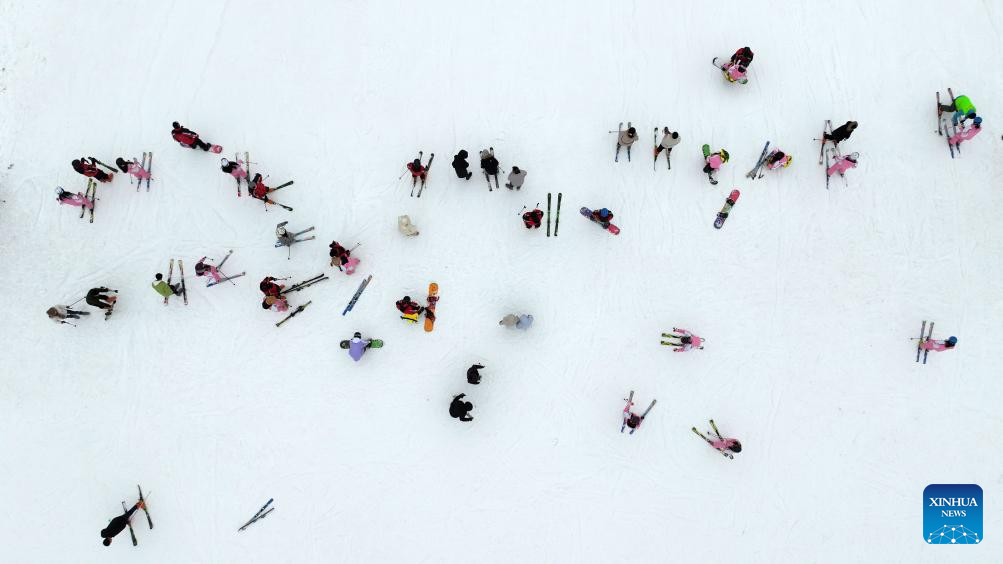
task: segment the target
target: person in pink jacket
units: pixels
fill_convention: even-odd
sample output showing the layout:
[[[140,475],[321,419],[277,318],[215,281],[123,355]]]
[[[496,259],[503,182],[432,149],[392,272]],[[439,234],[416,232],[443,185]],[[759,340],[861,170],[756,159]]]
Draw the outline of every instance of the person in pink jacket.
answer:
[[[663,334],[663,338],[668,339],[675,339],[679,341],[678,343],[663,341],[663,344],[671,345],[678,347],[673,349],[674,352],[686,352],[696,348],[703,349],[704,339],[685,329],[677,328],[673,327],[673,333],[669,334]]]
[[[139,161],[134,158],[130,161],[126,161],[124,158],[120,157],[116,159],[116,164],[120,170],[131,175],[137,179],[137,182],[151,178],[151,173],[144,169]]]
[[[745,85],[748,81],[747,76],[747,70],[744,66],[734,63],[730,63],[722,67],[722,70],[726,79],[730,82],[738,82]]]
[[[962,123],[961,130],[949,139],[949,144],[958,145],[963,141],[971,140],[973,138],[981,132],[981,127],[982,117],[976,117],[972,128],[966,129]]]
[[[222,261],[217,266],[206,262],[207,257],[203,256],[197,263],[195,266],[196,277],[207,276],[213,278],[213,284],[219,283],[223,278],[222,274],[218,270],[226,261],[231,254],[227,254]]]
[[[780,150],[773,150],[766,159],[766,165],[769,170],[774,170],[781,168],[785,168],[791,165],[793,160],[792,156]]]
[[[235,162],[225,158],[221,158],[221,170],[225,173],[232,175],[238,182],[242,179],[246,181],[248,175],[246,170],[243,167],[245,161],[238,160]]]
[[[79,192],[75,194],[69,192],[60,187],[56,187],[57,199],[60,204],[66,204],[79,207],[85,207],[89,209],[93,209],[93,202],[84,196],[84,194]]]
[[[720,438],[710,440],[710,445],[714,448],[720,450],[730,450],[735,453],[740,453],[742,449],[741,443],[737,439],[731,438]]]
[[[957,339],[954,335],[945,340],[937,340],[929,339],[925,340],[920,344],[920,348],[926,350],[932,350],[938,352],[942,352],[948,350],[953,350],[957,342]]]
[[[857,160],[860,156],[855,152],[850,155],[839,157],[827,170],[827,175],[831,177],[834,173],[838,173],[841,177],[848,169],[857,167]]]

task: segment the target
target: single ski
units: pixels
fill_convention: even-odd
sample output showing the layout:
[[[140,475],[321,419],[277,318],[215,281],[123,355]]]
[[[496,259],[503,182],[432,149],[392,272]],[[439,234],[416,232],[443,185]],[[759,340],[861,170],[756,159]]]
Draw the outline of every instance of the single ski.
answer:
[[[431,153],[430,158],[428,163],[425,167],[425,172],[426,178],[422,180],[421,185],[418,191],[417,197],[420,198],[423,192],[423,190],[426,184],[427,175],[430,170],[431,165],[434,159],[434,153]]]
[[[148,154],[147,168],[146,171],[148,174],[146,181],[146,191],[149,192],[150,190],[150,184],[152,177],[152,165],[153,153],[151,150]]]
[[[922,345],[924,341],[924,337],[926,328],[926,320],[923,320],[922,323],[920,335],[918,340],[916,358],[916,362],[919,363],[922,350]]]
[[[226,276],[221,278],[219,282],[213,281],[208,282],[206,287],[211,287],[220,283],[229,281],[246,275],[246,272],[242,272],[231,276]]]
[[[658,152],[658,142],[657,138],[658,132],[658,128],[655,126],[653,136],[653,171],[656,171],[657,160]]]
[[[141,167],[144,171],[147,163],[147,153],[145,150],[142,154]],[[142,184],[142,178],[137,178],[136,183],[136,191],[139,192]],[[130,184],[132,181],[131,175],[130,177]]]
[[[439,299],[438,293],[439,289],[438,284],[434,282],[429,284],[426,312],[425,315],[424,329],[427,333],[433,331],[436,318],[435,312],[437,303]]]
[[[181,282],[183,301],[186,306],[188,305],[186,286],[183,267],[183,260],[179,260],[178,262],[179,266],[179,270],[181,277]]]
[[[301,312],[306,309],[306,307],[312,303],[312,300],[301,305],[296,308],[288,315],[280,321],[276,323],[277,328],[278,327]]]
[[[717,229],[721,229],[729,215],[732,208],[741,194],[738,190],[732,190],[725,203],[714,222],[714,227]]]
[[[91,206],[89,210],[89,223],[93,223],[94,219],[94,213],[96,205],[96,189],[97,183],[94,179],[89,179],[90,199]]]
[[[173,289],[172,283],[172,279],[174,263],[174,259],[172,257],[169,261],[168,277],[167,282],[168,286]],[[165,296],[163,300],[165,306],[168,305],[170,296]]]
[[[825,139],[826,130],[829,124],[829,120],[825,120],[823,126],[823,133],[820,138],[820,142],[819,165],[823,164],[823,157],[825,149],[826,137]]]
[[[250,520],[238,529],[238,532],[245,530],[245,529],[256,521],[264,517],[266,514],[271,512],[275,508],[268,508],[274,502],[273,498],[270,498],[255,514]]]
[[[551,236],[550,230],[551,218],[550,220],[551,212],[551,201],[552,193],[548,192],[547,199],[547,237]]]
[[[623,420],[620,432],[623,433],[628,421],[630,412],[630,408],[633,404],[632,399],[635,391],[631,390],[629,396],[626,400],[626,405],[623,411]]]
[[[620,122],[618,127],[617,136],[615,155],[614,162],[618,162],[618,158],[620,149],[619,137],[622,131],[623,126],[623,122]]]
[[[351,311],[361,295],[372,279],[372,275],[370,275],[364,279],[346,307],[343,311],[342,315],[345,316],[350,311]]]
[[[139,492],[139,499],[143,504],[143,510],[146,515],[148,522],[149,528],[152,529],[153,527],[153,523],[148,510],[141,487],[137,484],[137,488]]]
[[[952,100],[952,106],[956,107],[956,99],[951,88],[949,86],[948,92]],[[960,147],[960,142],[954,145],[953,149],[959,156],[961,152]],[[957,124],[954,123],[954,119],[952,115],[952,126],[953,130],[952,132],[952,136],[957,133]],[[949,143],[950,146],[950,140]]]
[[[560,191],[557,198],[556,215],[554,229],[554,237],[558,236],[558,231],[560,215],[561,208],[562,194]]]
[[[943,121],[942,114],[943,112],[941,108],[940,96],[940,92],[938,90],[936,93],[937,114],[938,134],[943,136],[943,132],[942,121]]]
[[[133,527],[131,523],[131,516],[127,521],[128,528],[130,532],[131,539],[134,546],[138,546],[138,542]],[[121,501],[123,509],[127,514],[128,510],[125,505],[124,501]]]
[[[929,325],[929,329],[926,337],[926,341],[928,341],[932,338],[932,334],[934,326],[934,322],[931,321]],[[925,349],[923,356],[923,364],[926,365],[928,356],[929,352],[929,349]],[[921,344],[925,341],[921,340]]]
[[[749,178],[755,179],[760,169],[763,165],[765,161],[767,152],[770,142],[767,141],[755,165],[745,176]]]

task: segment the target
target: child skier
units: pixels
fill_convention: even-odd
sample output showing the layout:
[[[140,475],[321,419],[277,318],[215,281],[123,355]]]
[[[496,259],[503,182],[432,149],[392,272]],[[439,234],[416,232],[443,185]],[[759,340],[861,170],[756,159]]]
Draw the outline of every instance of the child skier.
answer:
[[[700,337],[685,329],[673,327],[673,333],[662,333],[663,339],[668,339],[661,341],[663,345],[677,347],[672,350],[675,352],[686,352],[696,348],[703,349],[702,344],[706,341]]]
[[[407,163],[406,167],[412,176],[412,192],[419,178],[423,187],[425,185],[427,177],[428,167],[431,163],[431,158],[428,165],[422,165],[419,154],[419,158],[415,158],[412,162]],[[434,154],[432,154],[432,158],[434,158]]]
[[[708,420],[713,430],[713,435],[718,439],[710,439],[711,431],[707,431],[706,435],[698,431],[696,427],[692,427],[692,431],[706,441],[711,446],[719,451],[723,455],[731,459],[735,458],[732,453],[740,453],[742,450],[742,444],[735,438],[726,438],[721,435],[713,419]]]
[[[964,124],[962,124],[960,130],[954,135],[950,137],[949,144],[958,145],[963,141],[971,140],[973,138],[981,132],[982,117],[975,117],[973,121],[973,126],[970,128],[965,128]]]
[[[849,155],[838,157],[832,165],[827,170],[827,175],[831,177],[834,173],[838,173],[841,177],[848,169],[857,167],[857,161],[859,157],[858,153],[855,152]]]
[[[80,316],[85,315],[90,315],[90,312],[72,310],[69,306],[58,305],[49,308],[46,313],[53,322],[60,324],[69,324],[65,319],[80,319]]]
[[[974,120],[977,116],[975,107],[967,95],[962,95],[955,98],[953,102],[947,105],[941,104],[940,111],[950,111],[954,112],[952,119],[952,124],[956,126],[969,119]]]
[[[410,297],[406,295],[400,300],[396,302],[396,307],[402,313],[401,318],[410,322],[417,323],[419,317],[423,312],[427,318],[434,320],[434,314],[426,308],[413,301]]]
[[[628,162],[630,159],[630,148],[633,143],[639,139],[636,129],[632,125],[629,121],[627,130],[622,130],[622,121],[618,128],[618,132],[617,145],[615,157],[615,162],[618,162],[618,157],[621,147],[627,147]]]
[[[474,385],[479,385],[481,381],[481,376],[478,370],[484,368],[484,366],[480,364],[473,364],[467,371],[466,375],[468,383]]]
[[[633,434],[643,422],[647,415],[657,402],[657,400],[653,400],[645,411],[639,415],[631,411],[631,407],[634,406],[633,397],[635,392],[631,391],[629,396],[626,400],[626,404],[623,413],[623,420],[620,433],[628,426],[631,430],[629,434]]]
[[[151,178],[151,174],[146,170],[138,160],[134,158],[130,161],[126,161],[124,158],[120,157],[115,161],[118,168],[123,172],[131,175],[136,178],[137,182]]]
[[[461,394],[454,396],[449,407],[449,412],[452,417],[464,422],[472,421],[474,419],[469,414],[473,407],[472,403],[461,401],[465,396],[462,392]]]
[[[165,299],[165,304],[168,297],[181,295],[182,291],[182,287],[181,283],[170,285],[165,281],[163,280],[163,276],[160,272],[155,275],[155,280],[151,285],[155,291]]]
[[[957,343],[958,339],[954,336],[950,336],[947,340],[940,340],[926,339],[921,342],[920,348],[927,351],[932,350],[938,352],[942,352],[948,350],[953,350]]]
[[[198,148],[208,152],[214,146],[201,140],[198,134],[182,126],[176,120],[172,124],[172,130],[171,134],[173,139],[185,147],[194,149]]]
[[[80,174],[86,177],[92,177],[103,183],[110,182],[113,178],[113,174],[100,169],[98,166],[97,160],[92,157],[81,157],[70,162],[73,169]]]
[[[287,298],[280,294],[278,295],[266,295],[262,303],[262,308],[267,310],[271,309],[277,312],[283,312],[288,311],[289,307]]]
[[[127,527],[132,516],[135,511],[140,508],[145,508],[144,501],[137,501],[135,505],[121,515],[114,518],[109,522],[108,526],[100,531],[100,534],[103,539],[102,544],[109,547],[115,536],[121,532]]]
[[[73,194],[65,190],[61,187],[57,187],[57,200],[61,204],[66,204],[74,206],[83,207],[89,209],[93,209],[93,202],[90,200],[82,193]]]
[[[244,162],[240,160],[234,161],[230,161],[225,158],[221,158],[221,168],[222,172],[229,174],[236,179],[239,185],[240,180],[247,182],[247,171],[243,168]]]
[[[250,184],[251,184],[250,193],[251,197],[262,201],[266,204],[275,204],[275,202],[267,197],[266,195],[276,190],[264,184],[262,176],[260,173],[256,173],[253,178]]]
[[[707,174],[712,184],[716,184],[718,182],[714,176],[729,159],[730,155],[724,148],[715,153],[709,153],[705,158],[705,165],[702,171]]]
[[[330,264],[337,267],[344,272],[349,275],[353,274],[360,261],[356,258],[351,258],[351,249],[346,249],[335,240],[329,245],[330,251],[329,255],[331,258]]]
[[[768,169],[773,170],[789,167],[793,161],[793,157],[791,155],[787,154],[780,150],[774,149],[770,153],[766,159],[765,164]]]
[[[105,310],[105,317],[108,318],[112,314],[114,306],[117,300],[117,296],[109,296],[103,292],[113,292],[117,294],[117,290],[111,290],[106,287],[91,288],[87,294],[85,300],[87,304],[100,309]]]
[[[663,127],[663,137],[660,143],[654,149],[654,158],[657,162],[658,157],[663,150],[666,151],[667,159],[669,159],[673,148],[678,145],[681,140],[678,132],[671,132],[668,127]]]
[[[522,219],[526,228],[529,229],[539,229],[542,224],[542,219],[544,215],[543,211],[539,209],[534,209],[534,210],[526,212],[522,214]]]
[[[495,186],[497,189],[499,183],[498,178],[500,163],[495,157],[493,147],[489,147],[488,151],[483,149],[480,153],[480,166],[484,174],[489,187],[489,191],[491,191],[491,184],[490,177],[493,176],[495,180]]]
[[[468,154],[467,150],[461,150],[453,157],[452,166],[458,178],[468,180],[472,177],[472,173],[468,171],[469,164],[467,160]]]
[[[211,281],[207,281],[208,284],[217,284],[223,280],[223,276],[218,270],[223,266],[228,259],[231,253],[228,253],[218,265],[213,265],[206,262],[207,258],[205,255],[195,264],[195,272],[197,277],[208,276],[213,279]]]
[[[506,187],[511,190],[520,190],[527,174],[525,170],[521,170],[518,166],[513,166],[508,178],[508,182],[506,183]]]

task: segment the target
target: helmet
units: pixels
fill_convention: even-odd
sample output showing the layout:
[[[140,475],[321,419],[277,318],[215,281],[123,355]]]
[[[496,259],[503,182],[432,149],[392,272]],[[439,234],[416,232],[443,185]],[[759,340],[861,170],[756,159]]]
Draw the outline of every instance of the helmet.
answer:
[[[720,152],[722,158],[724,162],[728,162],[729,158],[729,154],[726,150],[722,149]]]
[[[175,121],[173,122],[172,123],[172,127],[176,129],[180,128],[181,127],[179,123],[180,122]]]
[[[629,127],[627,131],[629,135],[633,136],[636,135],[636,128],[632,127]]]
[[[736,439],[733,444],[729,448],[732,452],[739,453],[742,451],[742,447],[740,442]]]
[[[975,117],[974,121],[974,125],[977,127],[980,127],[982,122],[982,118],[980,117]]]
[[[787,161],[785,165],[784,166],[785,168],[790,166],[792,164],[793,160],[793,156],[789,154],[787,154]]]
[[[946,341],[950,346],[954,346],[957,342],[957,337],[954,336],[950,336]]]
[[[353,336],[355,338],[361,338],[361,333],[359,332],[355,332]]]
[[[610,211],[606,208],[602,208],[599,212],[599,216],[602,218],[606,218],[610,215]]]
[[[406,295],[402,298],[402,301],[406,302],[410,302],[411,300],[410,296]]]

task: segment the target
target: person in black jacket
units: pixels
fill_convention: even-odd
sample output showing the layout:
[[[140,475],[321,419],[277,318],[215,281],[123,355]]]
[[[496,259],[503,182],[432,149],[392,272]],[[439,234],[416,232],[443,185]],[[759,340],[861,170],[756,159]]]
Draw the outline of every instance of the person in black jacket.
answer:
[[[824,134],[824,139],[827,141],[831,141],[836,144],[846,140],[850,137],[852,133],[857,127],[857,122],[853,121],[847,121],[846,123],[832,131],[833,132]]]
[[[484,174],[489,186],[489,191],[491,191],[491,187],[490,176],[494,176],[495,180],[495,188],[499,187],[498,175],[499,169],[499,162],[494,155],[493,147],[491,147],[487,150],[482,150],[480,153],[480,166]]]
[[[453,157],[452,166],[458,178],[468,180],[472,177],[472,173],[468,171],[469,164],[467,160],[468,154],[467,150],[461,150]]]
[[[485,366],[478,364],[473,364],[467,371],[467,379],[468,383],[474,385],[478,385],[481,380],[481,376],[478,371]]]
[[[461,399],[466,395],[462,393],[454,397],[449,407],[449,412],[451,416],[465,422],[474,420],[469,414],[473,407],[472,403],[461,401]]]
[[[753,60],[754,54],[750,47],[746,46],[745,47],[738,49],[732,56],[730,60],[732,64],[737,64],[742,66],[748,68]]]
[[[138,509],[144,507],[143,501],[137,501],[135,505],[123,514],[112,519],[106,528],[101,530],[100,534],[103,539],[103,546],[110,546],[114,537],[126,528],[133,513]]]

